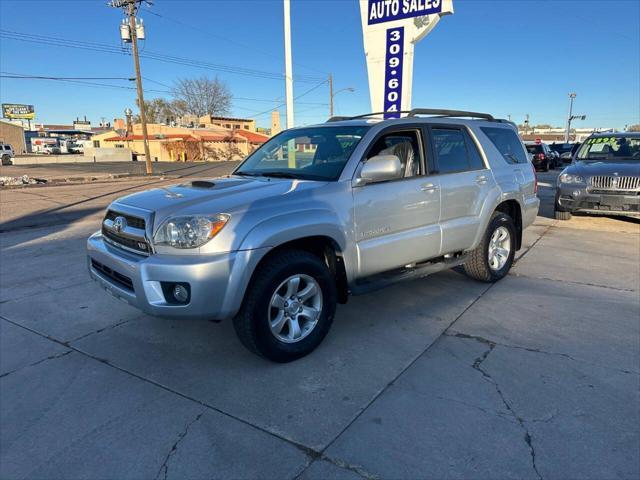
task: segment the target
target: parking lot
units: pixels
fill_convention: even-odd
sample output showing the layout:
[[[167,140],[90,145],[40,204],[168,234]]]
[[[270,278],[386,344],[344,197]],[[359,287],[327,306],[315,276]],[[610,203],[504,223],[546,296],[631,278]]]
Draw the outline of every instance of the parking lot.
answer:
[[[86,237],[98,228],[103,210],[112,199],[149,186],[142,178],[92,184],[1,190],[0,338],[0,478],[135,478],[264,478],[268,479],[449,478],[639,478],[640,466],[640,222],[631,219],[577,216],[566,222],[553,221],[553,191],[557,171],[539,175],[542,209],[534,225],[525,232],[524,246],[510,275],[494,286],[475,282],[453,270],[356,298],[339,307],[332,331],[315,353],[291,364],[271,364],[244,350],[229,323],[151,318],[103,292],[87,275],[84,248]],[[221,164],[197,174],[224,174],[230,167]],[[178,181],[153,179],[154,187]]]

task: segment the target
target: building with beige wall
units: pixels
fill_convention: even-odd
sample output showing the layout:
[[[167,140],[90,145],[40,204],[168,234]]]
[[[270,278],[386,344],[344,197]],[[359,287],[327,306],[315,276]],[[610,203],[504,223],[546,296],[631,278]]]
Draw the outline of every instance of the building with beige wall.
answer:
[[[205,128],[215,127],[219,127],[232,130],[241,130],[255,132],[256,130],[256,121],[252,119],[237,118],[229,117],[219,117],[208,115],[198,118],[198,125]]]
[[[199,128],[194,129],[156,124],[148,124],[149,148],[152,161],[210,161],[241,160],[270,138],[268,136],[246,130],[230,130],[219,127],[204,129]],[[140,124],[135,124],[133,128],[133,135],[128,136],[122,132],[113,131],[92,136],[92,147],[85,148],[85,155],[93,155],[92,148],[126,148],[131,150],[135,157],[144,156],[144,143]]]
[[[27,153],[25,139],[25,132],[23,127],[13,123],[0,120],[0,143],[9,144],[11,145],[15,154],[22,154]]]

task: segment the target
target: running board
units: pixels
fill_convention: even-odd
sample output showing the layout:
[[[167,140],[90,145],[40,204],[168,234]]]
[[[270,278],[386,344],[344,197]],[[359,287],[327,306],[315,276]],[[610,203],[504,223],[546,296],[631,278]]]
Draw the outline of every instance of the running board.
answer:
[[[357,282],[349,288],[352,295],[359,295],[375,291],[400,282],[425,277],[435,273],[462,265],[468,260],[469,256],[464,254],[451,258],[443,258],[439,261],[420,264],[413,267],[385,272],[368,277]]]

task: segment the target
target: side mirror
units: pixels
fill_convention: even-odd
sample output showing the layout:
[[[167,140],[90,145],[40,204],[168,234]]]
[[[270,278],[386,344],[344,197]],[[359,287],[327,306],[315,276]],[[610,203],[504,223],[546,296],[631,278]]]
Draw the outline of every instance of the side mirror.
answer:
[[[395,155],[378,155],[367,160],[362,166],[356,185],[366,185],[366,184],[382,182],[401,178],[402,168],[399,158]]]

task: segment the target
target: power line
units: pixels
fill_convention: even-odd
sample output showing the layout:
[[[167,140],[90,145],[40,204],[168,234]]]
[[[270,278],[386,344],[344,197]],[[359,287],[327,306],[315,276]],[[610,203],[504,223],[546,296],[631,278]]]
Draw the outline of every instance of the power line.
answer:
[[[206,34],[211,37],[217,38],[228,43],[233,44],[252,51],[258,53],[281,60],[281,56],[277,55],[257,49],[254,47],[228,38],[224,36],[215,34],[209,30],[183,22],[179,20],[165,16],[149,9],[143,9],[143,11],[167,21],[175,23],[186,27]],[[320,73],[325,73],[317,68],[295,62],[293,62],[294,65]]]
[[[299,99],[314,91],[320,87],[328,82],[328,80],[323,80],[323,81],[301,94],[293,98],[294,101]],[[286,105],[287,104],[283,102],[278,105],[274,107],[259,113],[251,115],[253,117],[258,117],[269,113]]]
[[[11,31],[0,29],[0,37],[7,39],[31,43],[70,48],[122,55],[131,55],[126,48],[100,43],[66,39],[55,37]],[[235,74],[267,79],[284,80],[284,74],[269,72],[243,67],[220,64],[148,51],[140,52],[140,57],[163,62]],[[316,77],[308,75],[297,75],[295,81],[310,83],[318,81],[320,77]]]
[[[32,75],[14,74],[7,75],[3,75],[3,77],[10,78],[40,79],[51,80],[119,80],[134,81],[136,78],[124,77],[63,77],[41,76]]]
[[[36,80],[53,81],[81,85],[94,88],[109,88],[114,89],[135,90],[135,87],[126,86],[94,82],[79,80],[75,80],[51,77],[24,76],[7,72],[3,72],[0,76],[2,78],[21,80]],[[147,92],[160,93],[168,93],[170,92],[159,90],[150,90]]]

